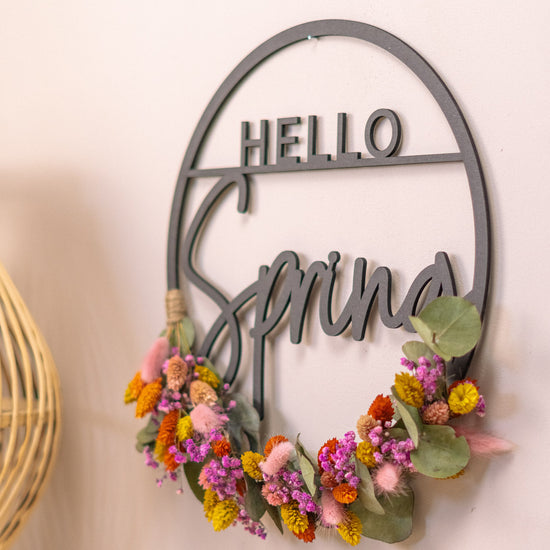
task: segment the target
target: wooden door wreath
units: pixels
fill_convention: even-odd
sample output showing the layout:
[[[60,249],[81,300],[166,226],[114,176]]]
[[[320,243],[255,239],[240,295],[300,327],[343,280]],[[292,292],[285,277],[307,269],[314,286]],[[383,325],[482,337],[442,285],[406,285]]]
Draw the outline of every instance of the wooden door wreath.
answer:
[[[485,415],[485,401],[475,380],[465,376],[480,336],[489,280],[489,214],[483,176],[476,149],[462,113],[442,80],[420,55],[396,37],[376,27],[352,21],[330,20],[301,24],[272,37],[249,54],[224,81],[205,110],[190,141],[176,187],[169,230],[168,259],[167,327],[148,353],[126,390],[125,403],[136,402],[136,417],[149,419],[137,435],[137,448],[148,466],[160,469],[159,486],[167,479],[179,482],[185,477],[216,532],[239,523],[249,532],[265,539],[267,514],[282,533],[286,529],[305,542],[314,541],[318,527],[335,530],[352,546],[363,536],[391,543],[406,539],[412,531],[413,495],[409,480],[420,475],[449,480],[462,475],[472,456],[509,451],[510,443],[460,424],[464,415]],[[338,319],[333,320],[331,300],[339,254],[331,251],[328,263],[316,262],[302,271],[296,252],[282,251],[270,267],[261,266],[258,279],[231,301],[200,274],[193,263],[199,235],[207,219],[229,187],[237,188],[239,213],[247,212],[250,176],[258,173],[436,163],[462,163],[468,180],[475,228],[475,266],[471,291],[458,298],[452,268],[446,253],[442,251],[415,279],[397,313],[391,312],[391,270],[378,267],[366,281],[366,259],[356,259],[351,294]],[[382,48],[414,72],[439,105],[457,142],[459,152],[400,156],[401,126],[398,114],[386,108],[375,111],[365,125],[365,142],[369,155],[347,151],[346,114],[339,113],[336,155],[317,153],[317,116],[308,116],[307,160],[289,154],[288,148],[297,141],[288,128],[301,122],[299,116],[277,119],[275,163],[268,162],[269,121],[262,120],[258,138],[251,138],[248,121],[241,124],[241,166],[222,168],[198,168],[198,159],[211,125],[230,96],[250,73],[272,55],[300,41],[327,36],[350,37]],[[387,394],[380,393],[359,419],[350,419],[357,429],[327,440],[315,455],[309,454],[297,437],[293,442],[282,435],[273,436],[261,447],[259,439],[260,420],[263,416],[264,339],[287,312],[292,343],[300,343],[305,313],[314,283],[319,285],[320,319],[324,332],[335,337],[350,327],[354,339],[361,340],[376,297],[381,321],[388,327],[416,331],[421,340],[404,343],[401,370]],[[206,294],[221,310],[201,345],[196,345],[193,323],[187,315],[179,283],[180,267],[188,281]],[[253,300],[256,320],[250,334],[253,340],[253,405],[242,395],[231,389],[241,361],[241,333],[237,312]],[[182,236],[184,201],[197,177],[218,178]],[[227,334],[231,354],[223,377],[208,358],[219,335]],[[382,118],[391,122],[390,144],[382,148],[377,144],[375,130]],[[250,152],[259,152],[259,163],[252,165]]]

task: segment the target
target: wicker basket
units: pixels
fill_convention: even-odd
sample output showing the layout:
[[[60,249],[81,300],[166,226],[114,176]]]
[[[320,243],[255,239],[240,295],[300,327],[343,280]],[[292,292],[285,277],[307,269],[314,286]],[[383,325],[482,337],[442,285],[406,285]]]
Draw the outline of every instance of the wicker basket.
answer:
[[[51,470],[57,450],[60,430],[60,393],[57,372],[49,350],[44,339],[30,315],[21,297],[4,268],[0,265],[0,486],[0,549],[7,548],[25,521],[41,490]]]

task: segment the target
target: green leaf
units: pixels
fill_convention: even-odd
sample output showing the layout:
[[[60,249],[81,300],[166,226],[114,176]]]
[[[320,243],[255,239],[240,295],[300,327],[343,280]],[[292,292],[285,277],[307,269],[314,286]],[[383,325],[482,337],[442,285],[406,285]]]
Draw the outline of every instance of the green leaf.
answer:
[[[239,393],[234,393],[225,395],[224,402],[226,406],[230,400],[236,401],[236,406],[228,412],[229,421],[227,428],[231,435],[241,447],[242,445],[242,436],[241,429],[247,437],[251,451],[257,452],[259,447],[259,437],[260,421],[258,413],[246,397]]]
[[[147,425],[137,432],[136,437],[136,448],[140,454],[144,450],[146,446],[150,445],[155,442],[158,434],[159,424],[153,421],[152,417],[150,417]],[[161,421],[162,417],[158,419]]]
[[[268,504],[267,507],[267,511],[276,526],[282,535],[284,534],[284,533],[280,511],[279,507],[276,507]]]
[[[481,321],[477,309],[473,304],[462,298],[451,296],[441,296],[427,305],[417,317],[410,317],[411,322],[428,347],[444,359],[449,360],[453,357],[459,357],[464,355],[474,348],[478,341],[481,333]]]
[[[377,515],[383,515],[385,512],[375,495],[374,486],[368,467],[356,458],[356,474],[360,477],[361,481],[358,487],[358,496],[359,500],[365,509]]]
[[[433,352],[424,342],[414,341],[409,341],[402,346],[402,350],[405,356],[411,361],[412,361],[418,365],[418,359],[421,357],[425,357],[430,360],[431,360],[433,356]]]
[[[262,496],[260,486],[256,481],[247,474],[244,473],[245,480],[247,489],[245,497],[245,507],[248,514],[252,520],[258,522],[266,512],[267,503]]]
[[[317,472],[318,474],[317,462],[313,457],[302,444],[299,438],[301,434],[298,434],[296,438],[296,442],[295,446],[299,453],[300,453],[306,457],[309,462],[313,465],[316,474]]]
[[[377,515],[367,510],[360,517],[363,527],[363,536],[388,543],[393,543],[402,541],[409,537],[412,531],[412,518],[414,503],[414,493],[409,489],[405,494],[381,498],[381,504],[384,510],[384,515]]]
[[[416,408],[403,402],[397,393],[395,386],[392,386],[392,392],[399,414],[405,425],[407,431],[416,448],[418,445],[419,439],[419,435],[423,428],[423,424],[418,411]]]
[[[313,496],[315,496],[317,489],[315,481],[315,470],[313,466],[306,456],[305,456],[296,448],[297,453],[300,467],[304,481],[309,492]]]
[[[417,449],[411,452],[411,461],[419,473],[436,478],[446,478],[454,475],[461,471],[468,464],[470,457],[470,449],[464,437],[456,437],[454,429],[450,426],[434,425],[425,425]]]
[[[189,486],[197,499],[203,504],[204,501],[205,490],[199,485],[198,481],[199,475],[205,463],[186,462],[183,466],[184,470]]]
[[[193,323],[189,317],[184,317],[178,326],[180,331],[180,337],[183,344],[187,352],[191,353],[190,352],[195,340],[195,331]]]

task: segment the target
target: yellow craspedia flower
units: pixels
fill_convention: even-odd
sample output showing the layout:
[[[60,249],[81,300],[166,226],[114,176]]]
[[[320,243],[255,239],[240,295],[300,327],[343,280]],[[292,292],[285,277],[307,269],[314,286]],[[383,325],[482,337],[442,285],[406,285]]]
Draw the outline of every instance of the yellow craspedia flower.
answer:
[[[424,404],[424,390],[422,384],[412,375],[409,373],[403,372],[395,375],[395,387],[399,396],[405,403],[414,407],[419,408]]]
[[[220,383],[219,379],[211,370],[206,367],[197,365],[195,368],[195,372],[199,374],[198,379],[205,382],[209,384],[212,388],[217,389]]]
[[[379,452],[379,447],[372,445],[372,443],[368,441],[361,441],[358,445],[356,451],[356,455],[359,460],[369,468],[374,468],[377,464],[374,454],[375,452]]]
[[[136,417],[140,418],[152,411],[160,399],[162,391],[162,379],[159,378],[153,382],[146,385],[141,392],[137,400],[136,411]]]
[[[353,546],[357,545],[360,541],[362,530],[362,524],[360,520],[356,514],[348,510],[346,520],[338,525],[338,531],[343,540],[349,544]]]
[[[241,457],[242,466],[245,473],[255,480],[262,480],[263,476],[262,472],[259,467],[259,464],[264,461],[264,457],[260,454],[255,452],[247,451]]]
[[[128,385],[125,392],[124,401],[126,405],[132,402],[137,400],[142,391],[146,384],[141,378],[141,371],[138,371]]]
[[[459,384],[452,388],[449,394],[448,403],[451,412],[458,415],[466,414],[472,411],[476,406],[480,397],[477,388],[471,382],[465,382]]]
[[[184,441],[193,437],[194,433],[192,422],[190,416],[185,416],[180,418],[177,425],[176,432],[176,437],[178,441]]]
[[[225,529],[230,526],[237,517],[239,512],[239,505],[233,500],[226,500],[218,503],[213,510],[212,519],[213,527],[215,531],[220,531]]]
[[[298,502],[294,500],[286,504],[282,504],[280,509],[282,518],[285,524],[293,533],[300,534],[304,532],[308,527],[309,523],[307,515],[300,514]]]
[[[216,492],[209,489],[205,491],[203,505],[205,516],[209,521],[212,521],[214,510],[216,506],[220,503],[220,501]]]

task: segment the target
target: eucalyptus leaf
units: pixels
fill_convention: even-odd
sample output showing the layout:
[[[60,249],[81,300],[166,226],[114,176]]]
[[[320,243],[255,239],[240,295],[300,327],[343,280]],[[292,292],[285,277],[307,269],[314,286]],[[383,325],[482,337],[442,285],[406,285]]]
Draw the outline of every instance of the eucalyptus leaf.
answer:
[[[267,511],[276,526],[282,535],[284,535],[284,533],[280,511],[279,507],[276,507],[268,504],[267,507]]]
[[[204,501],[205,490],[199,485],[198,481],[200,473],[205,463],[186,462],[183,466],[184,470],[189,486],[197,499],[203,504]]]
[[[414,494],[409,488],[406,493],[389,497],[382,497],[380,503],[384,510],[384,515],[375,514],[367,510],[360,517],[363,527],[363,536],[388,543],[394,543],[402,541],[409,537],[412,531],[412,518],[414,503]]]
[[[298,451],[299,452],[307,458],[309,462],[313,465],[316,474],[317,472],[318,474],[317,462],[309,452],[303,445],[301,442],[300,438],[300,434],[298,434],[296,438],[296,441],[295,446]]]
[[[159,422],[154,422],[151,416],[148,422],[145,427],[138,431],[136,435],[136,449],[141,453],[145,448],[145,447],[154,443],[157,437],[159,428]],[[159,420],[163,419],[161,417]]]
[[[378,501],[375,494],[374,486],[368,467],[356,458],[356,474],[360,477],[361,481],[358,487],[358,498],[365,509],[375,514],[380,515],[386,514],[385,513],[384,509]]]
[[[411,452],[410,456],[413,464],[420,474],[440,479],[449,477],[458,473],[468,464],[470,457],[470,450],[468,444],[463,436],[456,437],[454,429],[450,426],[436,425],[426,425],[420,437],[420,441],[417,449]]]
[[[402,346],[402,350],[405,356],[411,361],[412,361],[418,365],[418,361],[420,357],[425,357],[430,360],[433,358],[433,353],[431,349],[423,342],[415,341],[409,341]]]
[[[240,432],[241,429],[247,437],[251,451],[257,452],[259,447],[259,439],[260,419],[257,411],[250,403],[246,397],[239,393],[233,393],[226,396],[226,401],[233,400],[236,402],[236,406],[228,412],[229,421],[228,425],[228,429],[234,438],[242,445],[242,435]]]
[[[409,436],[417,448],[419,441],[419,435],[424,427],[418,411],[416,408],[403,402],[397,393],[395,386],[392,386],[392,393],[394,397],[396,406],[399,412],[400,416],[404,423]]]
[[[184,317],[181,322],[180,327],[182,338],[182,340],[186,345],[189,351],[190,351],[194,343],[195,339],[195,329],[193,323],[189,317]]]
[[[427,345],[446,360],[464,355],[474,348],[478,341],[481,334],[481,322],[479,314],[475,306],[463,298],[452,296],[441,296],[426,306],[416,318],[410,318],[412,324]]]
[[[260,485],[252,478],[248,474],[244,473],[245,480],[247,489],[245,497],[245,507],[248,514],[252,520],[258,522],[266,512],[266,506],[267,504],[261,493]]]
[[[296,448],[299,464],[303,479],[309,492],[314,497],[317,490],[317,488],[315,481],[315,470],[309,459]]]

